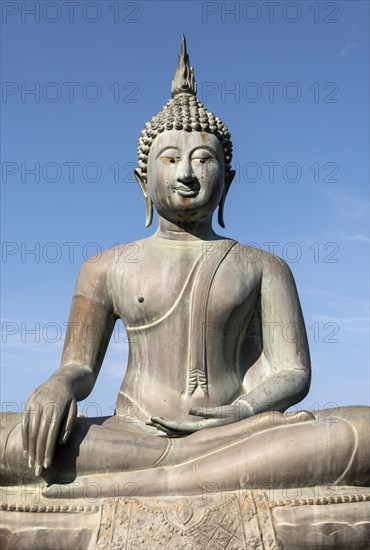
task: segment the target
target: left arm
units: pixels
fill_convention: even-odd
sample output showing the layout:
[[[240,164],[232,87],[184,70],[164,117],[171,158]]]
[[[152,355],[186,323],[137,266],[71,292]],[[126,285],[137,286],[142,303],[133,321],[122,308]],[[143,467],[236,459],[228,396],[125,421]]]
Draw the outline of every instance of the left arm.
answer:
[[[240,397],[235,401],[249,403],[253,410],[254,414],[270,410],[276,410],[282,412],[303,399],[307,394],[309,389],[311,376],[310,357],[305,326],[294,278],[288,265],[278,257],[268,256],[262,279],[261,290],[262,341],[263,345],[261,360],[268,375],[261,383],[246,394]]]
[[[270,255],[266,256],[261,288],[262,334],[263,345],[262,360],[267,376],[249,392],[240,396],[230,405],[190,409],[189,413],[204,418],[198,422],[177,422],[156,417],[152,418],[153,424],[174,431],[176,430],[188,433],[208,427],[227,424],[267,411],[276,411],[283,412],[288,408],[303,399],[309,391],[311,374],[309,350],[302,312],[293,276],[287,264],[279,258]]]

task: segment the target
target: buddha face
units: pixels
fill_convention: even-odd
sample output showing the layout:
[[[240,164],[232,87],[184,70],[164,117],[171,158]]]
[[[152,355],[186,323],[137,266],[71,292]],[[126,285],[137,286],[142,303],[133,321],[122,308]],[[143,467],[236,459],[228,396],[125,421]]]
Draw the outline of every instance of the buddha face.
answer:
[[[153,142],[149,152],[148,161],[147,183],[150,196],[159,215],[171,222],[198,222],[209,218],[221,200],[225,185],[225,176],[224,153],[221,143],[217,137],[209,133],[194,131],[190,132],[171,130],[159,134]]]

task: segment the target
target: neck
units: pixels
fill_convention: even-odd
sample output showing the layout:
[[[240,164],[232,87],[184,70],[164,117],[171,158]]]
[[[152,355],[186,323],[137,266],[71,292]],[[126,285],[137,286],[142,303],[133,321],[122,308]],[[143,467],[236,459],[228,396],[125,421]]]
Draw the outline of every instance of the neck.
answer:
[[[212,218],[199,222],[193,222],[189,223],[183,222],[171,222],[159,216],[159,222],[156,236],[172,240],[191,241],[198,241],[196,240],[206,241],[220,239],[221,237],[215,233],[212,227]]]

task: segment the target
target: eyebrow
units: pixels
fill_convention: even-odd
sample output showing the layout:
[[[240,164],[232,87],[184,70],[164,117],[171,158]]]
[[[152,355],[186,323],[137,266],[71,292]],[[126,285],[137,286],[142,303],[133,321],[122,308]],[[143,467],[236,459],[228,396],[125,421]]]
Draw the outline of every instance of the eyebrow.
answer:
[[[217,160],[218,160],[218,156],[216,151],[211,147],[206,145],[200,145],[202,146],[197,146],[193,149],[191,150],[191,154],[192,154],[198,150],[202,150],[200,149],[206,150],[214,154]]]
[[[206,145],[195,146],[190,152],[191,155],[198,150],[206,150],[214,154],[217,160],[218,160],[218,156],[216,151],[211,147]],[[162,149],[161,149],[156,157],[157,160],[165,151],[170,150],[174,150],[179,151],[180,149],[176,146],[167,146]]]
[[[175,146],[167,146],[162,149],[161,149],[156,157],[157,160],[166,150],[174,150],[179,151],[179,148]]]

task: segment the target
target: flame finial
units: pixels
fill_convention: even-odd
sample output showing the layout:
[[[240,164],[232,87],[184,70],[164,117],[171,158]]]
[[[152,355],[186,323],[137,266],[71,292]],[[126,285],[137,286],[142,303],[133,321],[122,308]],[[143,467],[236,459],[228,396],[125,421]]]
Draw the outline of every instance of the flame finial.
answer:
[[[189,57],[187,52],[185,35],[183,33],[182,38],[181,50],[178,59],[178,64],[176,69],[174,78],[172,82],[171,91],[172,97],[182,93],[187,93],[196,96],[196,84],[194,76],[194,72],[193,67],[190,66]]]

